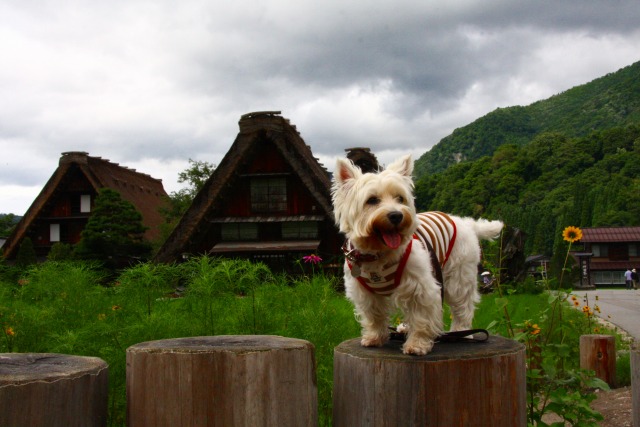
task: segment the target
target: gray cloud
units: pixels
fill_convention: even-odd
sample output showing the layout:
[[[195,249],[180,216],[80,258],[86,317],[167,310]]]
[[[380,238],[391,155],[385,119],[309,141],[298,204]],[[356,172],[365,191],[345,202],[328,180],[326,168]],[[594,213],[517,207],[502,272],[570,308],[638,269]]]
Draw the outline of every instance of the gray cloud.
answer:
[[[239,116],[250,111],[279,110],[295,124],[316,155],[330,168],[346,147],[364,145],[372,147],[384,163],[405,152],[420,155],[447,134],[498,107],[531,103],[638,61],[640,9],[635,0],[536,1],[516,2],[509,0],[417,1],[325,1],[243,0],[221,3],[202,0],[187,0],[182,3],[126,1],[25,1],[0,3],[0,49],[3,53],[3,65],[0,69],[0,97],[6,101],[0,104],[0,147],[5,155],[0,163],[0,209],[22,214],[56,167],[61,151],[83,150],[162,178],[169,192],[178,188],[177,176],[190,158],[218,163],[235,138]]]

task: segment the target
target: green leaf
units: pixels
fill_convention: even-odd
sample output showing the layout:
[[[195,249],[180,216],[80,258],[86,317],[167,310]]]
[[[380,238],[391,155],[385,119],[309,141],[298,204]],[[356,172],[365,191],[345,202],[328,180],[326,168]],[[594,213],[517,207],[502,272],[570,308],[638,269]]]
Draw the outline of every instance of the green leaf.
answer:
[[[500,310],[504,309],[509,303],[509,298],[495,298],[495,303],[497,308]]]

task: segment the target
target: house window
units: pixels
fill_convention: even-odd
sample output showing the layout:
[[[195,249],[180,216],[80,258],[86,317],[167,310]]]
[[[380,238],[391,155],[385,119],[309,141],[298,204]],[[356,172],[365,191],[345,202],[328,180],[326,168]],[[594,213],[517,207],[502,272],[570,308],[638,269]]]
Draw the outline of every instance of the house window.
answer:
[[[639,246],[635,243],[630,243],[628,248],[628,252],[630,257],[636,257],[638,256],[638,252],[637,248]]]
[[[60,224],[50,224],[50,242],[60,242]]]
[[[256,223],[227,223],[223,224],[222,223],[221,236],[222,241],[238,241],[257,240],[258,236],[258,229]]]
[[[318,223],[309,221],[304,222],[302,221],[296,221],[292,222],[286,222],[282,223],[282,238],[286,240],[293,239],[314,239],[318,238]]]
[[[596,257],[608,257],[608,246],[603,244],[593,244],[592,247],[593,256]]]
[[[91,210],[91,196],[89,195],[81,195],[80,198],[80,212],[83,213],[89,213]]]
[[[620,285],[625,283],[624,272],[620,271],[599,271],[594,273],[594,280],[596,285]]]
[[[283,177],[273,177],[269,178],[256,178],[251,181],[251,208],[253,212],[286,212],[287,208],[287,198],[286,179]]]

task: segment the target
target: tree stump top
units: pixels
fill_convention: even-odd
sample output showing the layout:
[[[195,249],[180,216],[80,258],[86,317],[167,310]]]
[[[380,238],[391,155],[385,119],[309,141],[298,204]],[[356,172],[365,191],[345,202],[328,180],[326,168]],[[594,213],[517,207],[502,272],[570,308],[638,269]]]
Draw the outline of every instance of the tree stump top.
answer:
[[[402,353],[402,342],[397,340],[390,340],[382,347],[363,347],[360,343],[360,338],[345,341],[335,348],[335,352],[348,354],[363,359],[380,359],[422,363],[426,361],[436,361],[456,359],[471,359],[492,357],[498,355],[503,356],[510,353],[515,353],[524,349],[524,345],[513,340],[497,336],[489,336],[488,340],[483,342],[468,341],[456,342],[437,342],[430,353],[424,356],[406,355]]]
[[[238,354],[266,351],[279,350],[277,349],[287,350],[300,349],[314,346],[307,341],[299,339],[268,335],[222,335],[220,336],[212,336],[190,337],[152,341],[140,343],[132,346],[126,350],[130,353],[200,353],[223,352],[232,352]]]
[[[0,387],[11,385],[20,385],[35,382],[53,382],[61,380],[77,378],[87,374],[97,375],[103,370],[108,368],[107,362],[99,358],[50,353],[0,353]]]

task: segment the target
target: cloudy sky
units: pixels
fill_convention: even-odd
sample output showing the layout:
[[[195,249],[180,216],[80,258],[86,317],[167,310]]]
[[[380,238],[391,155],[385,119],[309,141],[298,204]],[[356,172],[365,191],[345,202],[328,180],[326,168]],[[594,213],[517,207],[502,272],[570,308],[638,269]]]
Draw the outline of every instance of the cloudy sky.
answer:
[[[2,0],[0,8],[0,213],[23,214],[56,168],[62,151],[85,151],[162,179],[167,192],[178,191],[177,174],[188,167],[188,158],[218,164],[238,133],[239,116],[251,111],[278,110],[295,124],[308,145],[330,171],[347,146],[370,146],[384,164],[401,154],[421,155],[446,135],[499,107],[529,104],[640,61],[640,7],[637,0],[286,0],[183,0],[179,2],[160,0]]]

